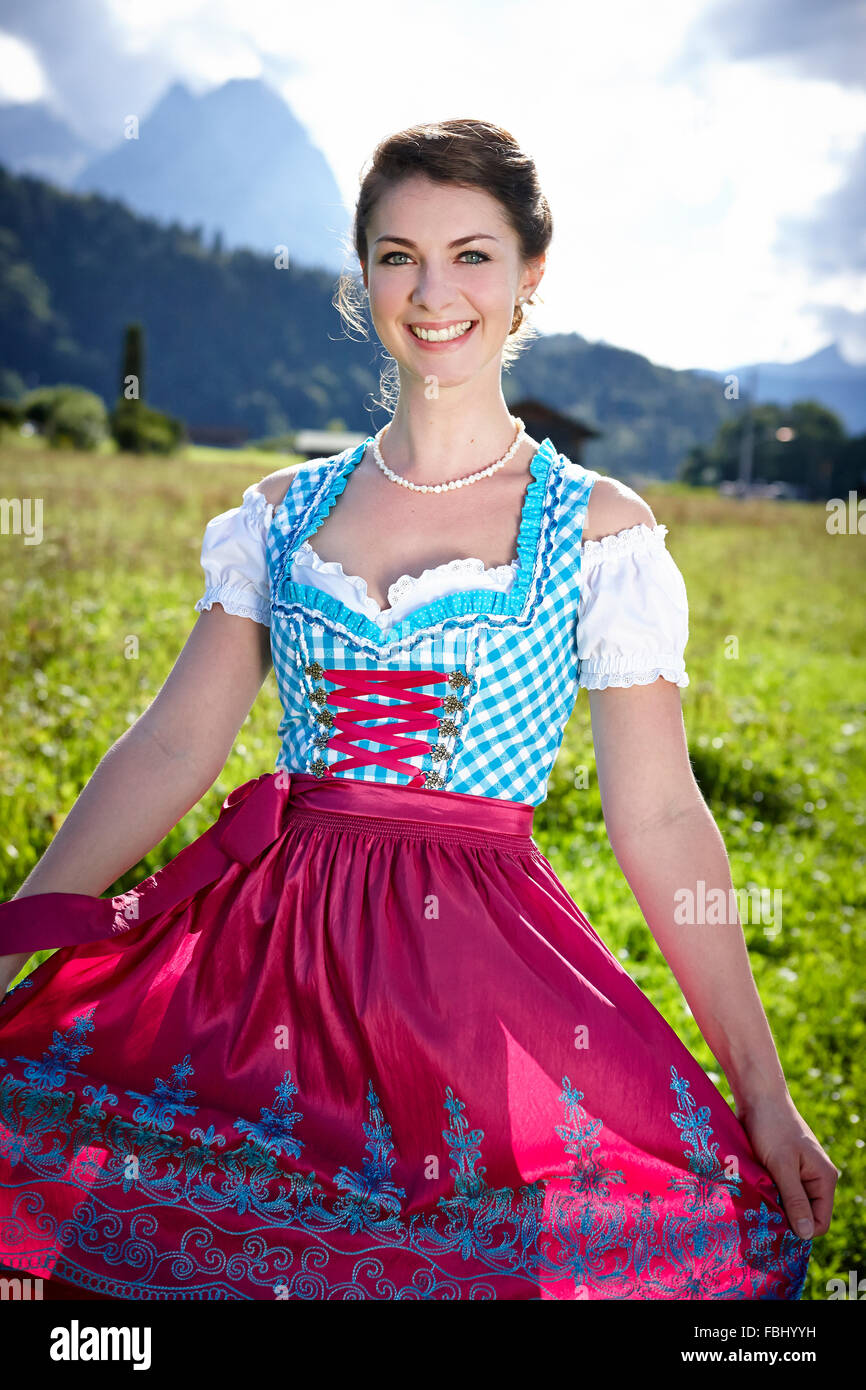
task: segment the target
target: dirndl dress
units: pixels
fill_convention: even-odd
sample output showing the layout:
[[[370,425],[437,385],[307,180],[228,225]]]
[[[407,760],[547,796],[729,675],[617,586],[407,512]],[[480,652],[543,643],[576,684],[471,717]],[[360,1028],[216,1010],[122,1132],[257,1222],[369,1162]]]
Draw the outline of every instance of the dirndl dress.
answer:
[[[121,1299],[727,1300],[800,1298],[811,1246],[790,1230],[776,1187],[723,1096],[573,901],[531,833],[577,688],[644,672],[682,683],[683,581],[664,545],[664,528],[633,528],[594,549],[579,537],[594,476],[543,442],[523,507],[517,561],[508,575],[449,565],[392,594],[399,633],[363,602],[362,581],[320,561],[308,543],[364,449],[302,465],[278,508],[250,487],[241,505],[210,521],[201,552],[209,585],[201,601],[268,623],[284,716],[277,767],[234,788],[212,826],[149,878],[114,898],[50,892],[0,903],[0,953],[57,947],[0,1005],[0,1264],[94,1296]],[[628,586],[640,588],[642,617],[616,629],[609,615],[629,611]],[[627,643],[638,633],[642,651],[611,650],[612,631]]]

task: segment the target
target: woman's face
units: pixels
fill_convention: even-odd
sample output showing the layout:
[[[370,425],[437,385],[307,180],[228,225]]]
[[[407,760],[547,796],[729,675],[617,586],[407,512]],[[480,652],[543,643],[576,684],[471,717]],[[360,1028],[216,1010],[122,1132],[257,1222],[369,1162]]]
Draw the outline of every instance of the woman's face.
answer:
[[[466,381],[500,356],[510,328],[517,299],[531,296],[543,273],[544,256],[529,265],[522,261],[517,237],[497,200],[480,189],[437,183],[421,175],[409,177],[383,195],[376,204],[367,229],[368,259],[363,269],[372,320],[383,346],[404,370],[425,380],[432,374],[441,386]],[[416,336],[412,326],[449,331],[449,336],[424,340]]]

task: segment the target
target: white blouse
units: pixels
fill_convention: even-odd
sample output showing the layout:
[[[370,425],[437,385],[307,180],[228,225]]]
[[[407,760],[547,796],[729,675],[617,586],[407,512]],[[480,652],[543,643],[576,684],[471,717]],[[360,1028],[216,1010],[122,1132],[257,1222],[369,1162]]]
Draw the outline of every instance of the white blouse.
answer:
[[[606,537],[582,542],[578,626],[579,686],[591,689],[649,683],[661,677],[682,687],[690,684],[683,657],[688,638],[688,605],[684,579],[665,544],[666,526],[640,524]],[[270,595],[264,543],[275,508],[252,484],[244,491],[242,504],[209,520],[200,551],[206,591],[194,606],[199,613],[219,602],[225,611],[270,625]],[[487,588],[508,591],[515,580],[517,562],[488,569],[476,558],[456,559],[422,571],[419,576],[401,575],[388,589],[389,608],[380,609],[362,577],[346,574],[339,562],[322,560],[306,540],[294,555],[290,578],[335,596],[353,610],[364,613],[386,631],[423,603],[465,589]]]

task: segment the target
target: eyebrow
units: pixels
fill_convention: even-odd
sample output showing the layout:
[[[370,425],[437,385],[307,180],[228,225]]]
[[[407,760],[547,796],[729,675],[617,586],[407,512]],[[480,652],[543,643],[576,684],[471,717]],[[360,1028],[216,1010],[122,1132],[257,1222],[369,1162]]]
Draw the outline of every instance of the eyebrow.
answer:
[[[449,249],[462,245],[470,241],[486,239],[498,241],[498,238],[489,234],[479,234],[481,233],[462,237],[447,244]],[[416,244],[409,239],[390,235],[383,235],[376,238],[373,244],[375,245],[383,241],[388,241],[403,245],[417,250]]]

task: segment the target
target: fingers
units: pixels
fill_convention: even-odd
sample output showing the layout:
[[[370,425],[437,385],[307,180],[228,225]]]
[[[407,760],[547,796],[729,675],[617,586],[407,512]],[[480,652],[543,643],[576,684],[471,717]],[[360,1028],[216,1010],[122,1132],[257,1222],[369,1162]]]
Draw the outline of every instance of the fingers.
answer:
[[[799,1153],[799,1165],[787,1164],[774,1174],[784,1210],[793,1231],[801,1238],[814,1238],[826,1234],[831,1222],[836,1183],[840,1174],[826,1154],[816,1145],[817,1153],[809,1145]]]
[[[826,1234],[831,1223],[836,1185],[841,1174],[826,1154],[820,1151],[818,1155],[806,1154],[801,1169],[802,1184],[811,1204],[814,1226],[814,1233],[816,1237]]]
[[[793,1232],[801,1238],[811,1238],[815,1233],[815,1226],[810,1199],[800,1180],[799,1172],[791,1166],[787,1166],[774,1175],[779,1191],[783,1208]]]

